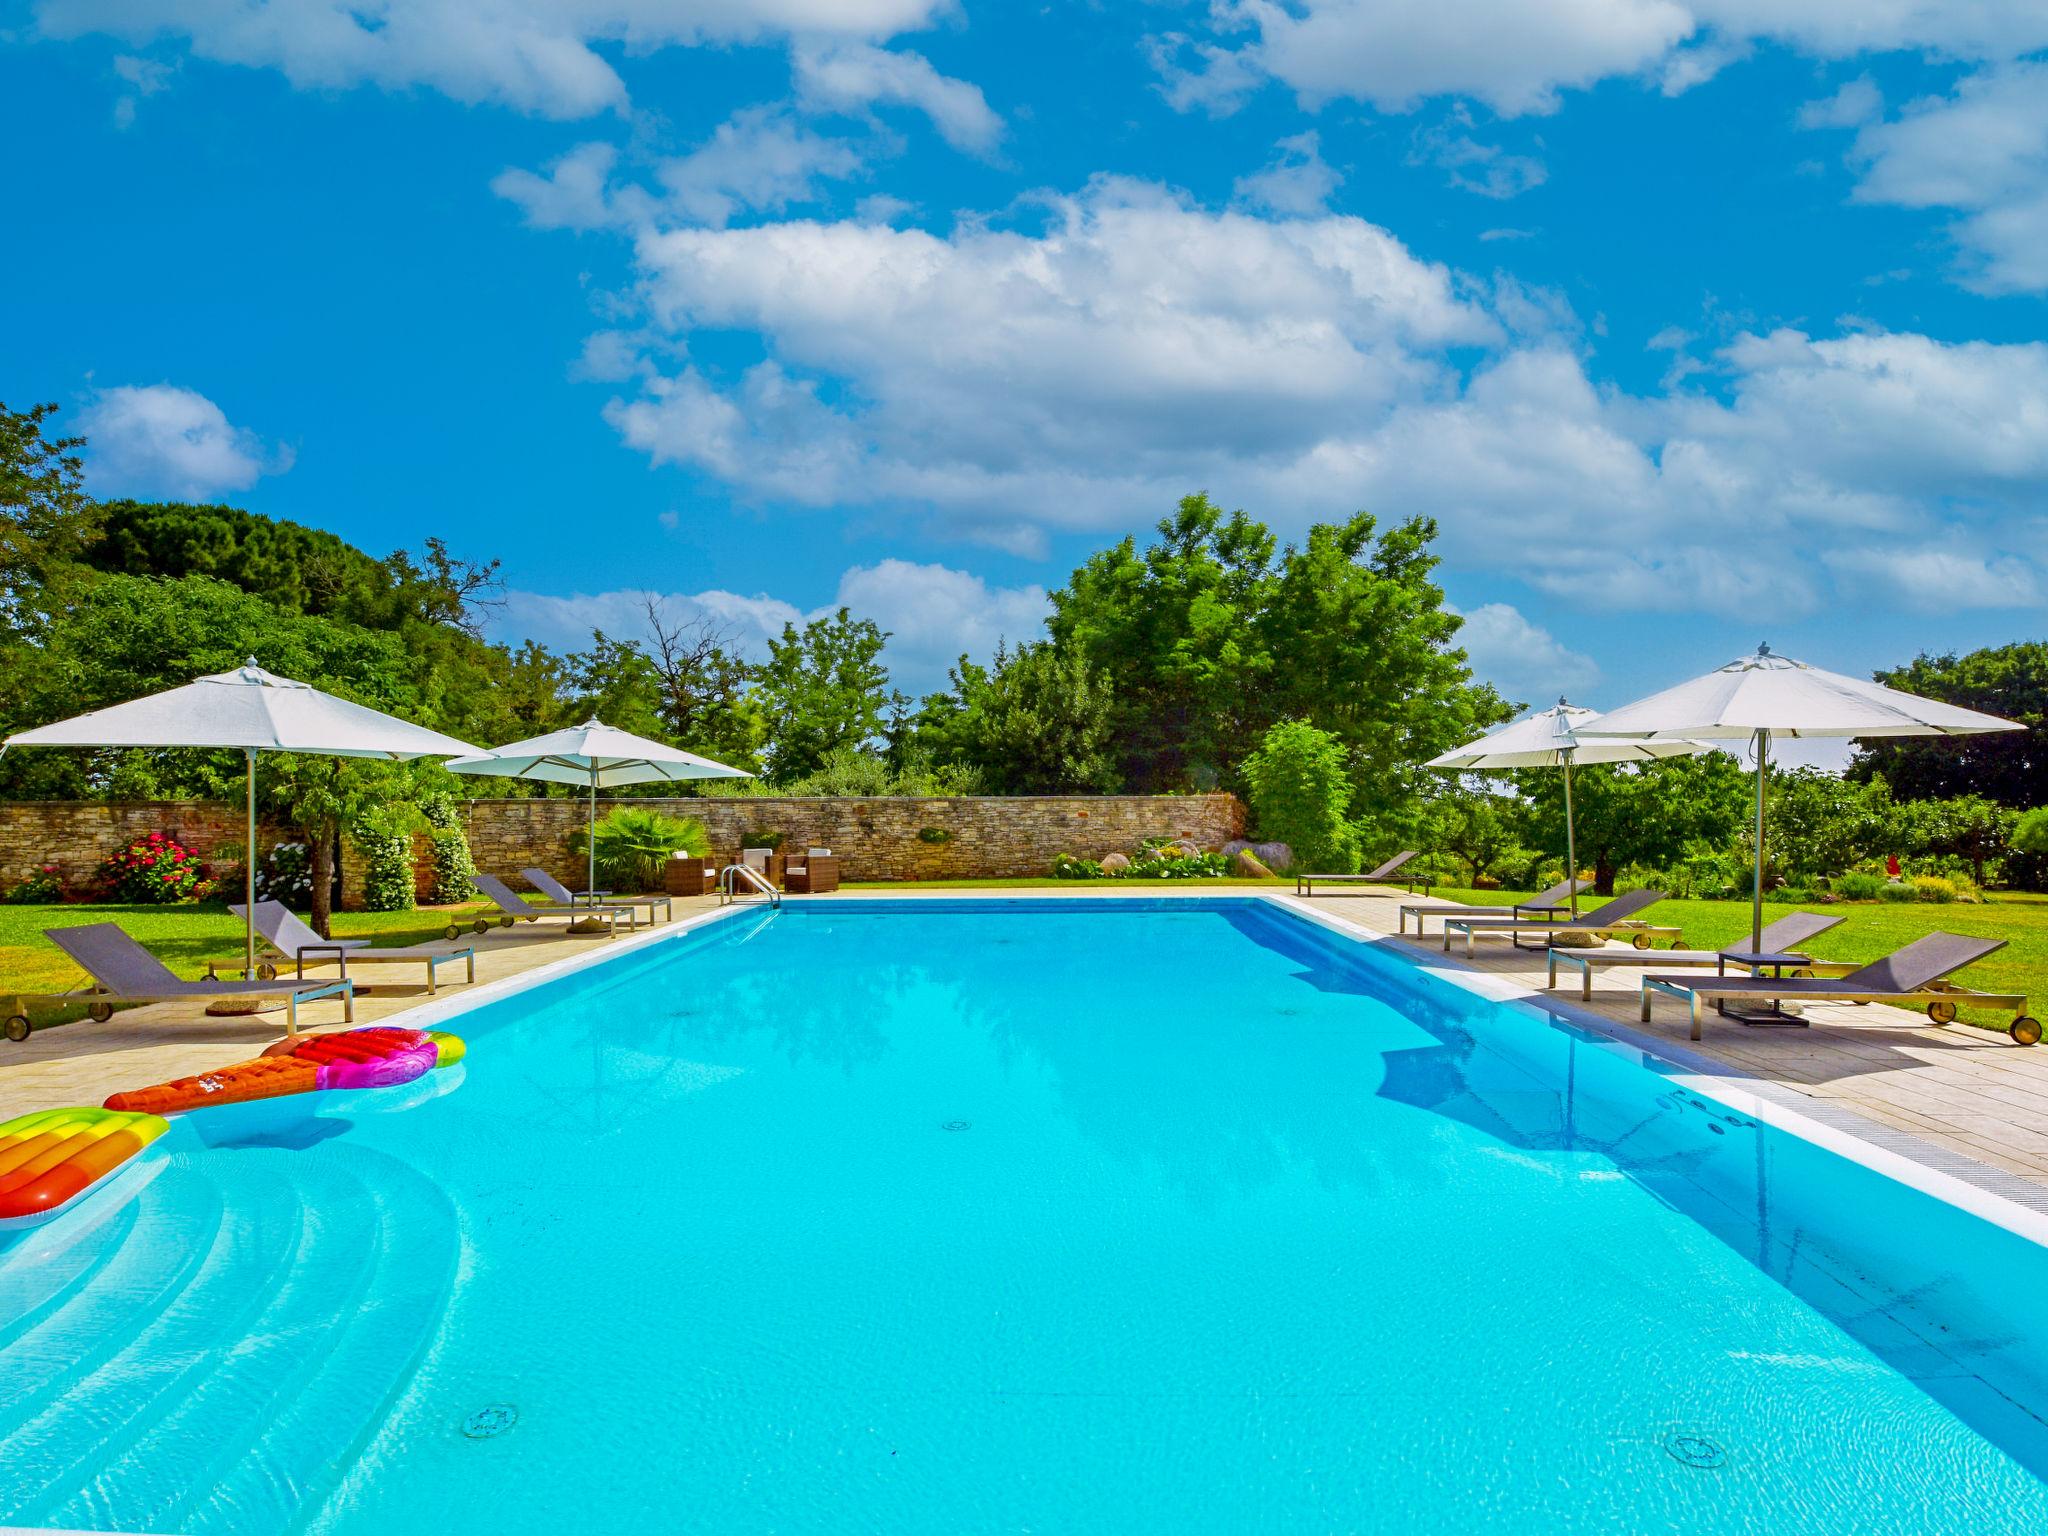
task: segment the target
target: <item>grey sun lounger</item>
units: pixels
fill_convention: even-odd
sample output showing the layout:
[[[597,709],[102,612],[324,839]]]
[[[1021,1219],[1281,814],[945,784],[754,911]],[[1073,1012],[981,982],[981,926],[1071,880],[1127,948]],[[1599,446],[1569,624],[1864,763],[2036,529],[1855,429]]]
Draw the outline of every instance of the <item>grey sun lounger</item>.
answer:
[[[97,1021],[110,1017],[113,1003],[148,1003],[182,1001],[209,1001],[238,997],[281,997],[287,1006],[287,1033],[296,1035],[299,1004],[336,995],[343,1000],[345,1021],[353,1022],[354,983],[349,981],[182,980],[115,923],[98,923],[44,930],[44,936],[70,956],[94,981],[89,1010]],[[75,994],[44,995],[44,1001],[77,1000]]]
[[[593,918],[602,919],[609,933],[615,933],[617,920],[623,915],[631,927],[637,927],[637,915],[634,909],[617,905],[544,908],[535,906],[513,891],[497,876],[479,872],[474,876],[477,887],[498,909],[500,915],[496,920],[500,926],[509,927],[516,922],[534,922],[550,918],[561,918],[573,923]],[[486,931],[492,919],[486,917],[473,920],[478,933]],[[458,926],[451,923],[451,932]]]
[[[442,949],[424,945],[376,948],[366,939],[323,939],[280,902],[262,900],[255,907],[255,929],[273,951],[293,963],[297,977],[303,978],[306,964],[336,964],[342,977],[347,978],[349,964],[423,964],[426,969],[428,994],[437,992],[439,967],[459,960],[466,962],[468,982],[475,982],[475,948]],[[248,909],[240,904],[232,904],[229,910],[239,917],[245,917]]]
[[[1657,952],[1651,962],[1633,949],[1571,949],[1551,947],[1548,960],[1548,987],[1556,989],[1560,967],[1579,966],[1581,973],[1581,1000],[1591,1000],[1593,971],[1622,965],[1640,968],[1645,965],[1711,968],[1725,976],[1730,966],[1750,972],[1812,966],[1817,962],[1797,947],[1844,921],[1841,916],[1796,911],[1778,919],[1762,930],[1760,947],[1752,950],[1749,937],[1718,951],[1672,950]]]
[[[1450,918],[1465,916],[1539,917],[1567,910],[1570,898],[1591,888],[1592,881],[1578,879],[1561,882],[1525,902],[1507,905],[1468,905],[1454,902],[1426,900],[1401,904],[1397,916],[1397,934],[1405,933],[1405,925],[1411,913],[1416,918],[1418,938],[1426,932],[1424,924],[1427,917],[1434,915]]]
[[[601,904],[633,910],[636,915],[639,908],[646,907],[650,926],[656,920],[654,914],[658,909],[663,920],[672,919],[672,900],[667,894],[651,894],[620,897],[609,891],[574,892],[548,872],[538,867],[521,869],[521,875],[543,895],[560,907],[574,907],[585,912],[596,910]]]
[[[1836,977],[1690,977],[1651,975],[1642,979],[1641,1019],[1650,1021],[1653,997],[1659,992],[1690,1002],[1690,1039],[1701,1039],[1705,1003],[1712,1001],[1718,1009],[1727,1002],[1836,1001],[1924,1007],[1931,1021],[1940,1026],[1954,1021],[1958,1002],[1970,1002],[2015,1013],[2008,1032],[2017,1043],[2031,1045],[2041,1039],[2041,1024],[2026,1014],[2027,998],[2020,994],[1980,993],[1953,985],[1943,978],[2005,947],[2007,941],[1933,932],[1886,956]],[[1771,1022],[1806,1023],[1789,1017]]]
[[[1296,875],[1296,895],[1314,895],[1314,884],[1344,885],[1402,884],[1412,893],[1417,882],[1417,878],[1400,876],[1396,873],[1418,855],[1416,850],[1406,850],[1397,854],[1372,871],[1359,874],[1338,874],[1304,873]],[[1425,890],[1428,882],[1423,879]]]
[[[1631,919],[1635,913],[1666,899],[1664,892],[1644,888],[1616,898],[1593,911],[1572,919],[1518,919],[1507,917],[1474,917],[1444,920],[1442,950],[1449,952],[1454,931],[1464,935],[1466,957],[1473,956],[1475,934],[1506,935],[1519,947],[1522,935],[1539,936],[1548,939],[1560,932],[1590,933],[1604,938],[1622,930],[1619,925]],[[1681,938],[1677,928],[1644,926],[1626,930],[1638,949],[1648,949],[1655,937]]]

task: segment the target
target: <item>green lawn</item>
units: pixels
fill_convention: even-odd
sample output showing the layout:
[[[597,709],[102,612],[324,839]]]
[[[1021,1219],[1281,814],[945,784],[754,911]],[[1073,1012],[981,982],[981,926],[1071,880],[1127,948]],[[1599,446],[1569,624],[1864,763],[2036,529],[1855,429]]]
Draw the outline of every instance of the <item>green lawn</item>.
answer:
[[[2033,894],[1982,903],[1842,903],[1826,907],[1764,902],[1765,923],[1794,910],[1826,911],[1845,920],[1810,944],[1816,958],[1857,962],[1875,959],[1931,931],[2006,939],[2007,947],[1959,974],[1957,981],[1976,990],[2027,993],[2033,1000],[2029,1009],[2038,1015],[2048,1007],[2048,902]],[[1671,900],[1637,914],[1646,922],[1681,928],[1687,947],[1713,949],[1732,943],[1751,931],[1751,907],[1747,901]],[[1431,890],[1432,897],[1490,905],[1504,904],[1531,894],[1439,888]],[[1964,1007],[1962,1020],[2003,1031],[2012,1015]],[[1581,896],[1581,911],[1598,904],[1600,897]]]
[[[204,975],[207,961],[238,958],[243,948],[243,923],[222,907],[178,905],[0,905],[0,994],[63,992],[85,979],[73,962],[41,935],[43,929],[99,922],[117,922],[180,975],[193,979]],[[440,939],[451,916],[465,908],[438,908],[396,913],[336,913],[333,924],[337,936],[369,936],[379,944],[402,945]]]

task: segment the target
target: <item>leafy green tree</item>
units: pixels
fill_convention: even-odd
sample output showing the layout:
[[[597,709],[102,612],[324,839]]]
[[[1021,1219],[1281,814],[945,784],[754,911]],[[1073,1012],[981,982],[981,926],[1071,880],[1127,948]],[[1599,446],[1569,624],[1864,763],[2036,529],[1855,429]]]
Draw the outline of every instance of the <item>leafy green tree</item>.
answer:
[[[1956,655],[1921,655],[1904,667],[1877,674],[1878,681],[1901,690],[2009,719],[2024,725],[2026,730],[1953,737],[1884,738],[1861,743],[1847,773],[1854,779],[1884,778],[1898,800],[1932,800],[1977,793],[2005,805],[2022,808],[2048,804],[2048,642],[2022,642]]]
[[[879,659],[887,636],[872,620],[855,619],[845,607],[810,621],[801,630],[786,624],[780,638],[769,640],[769,658],[756,675],[755,696],[768,726],[766,759],[769,775],[778,783],[815,772],[835,748],[867,746],[881,738],[888,676]]]
[[[1967,793],[1944,799],[1903,802],[1896,807],[1895,824],[1908,853],[1961,858],[1971,864],[1973,880],[1980,886],[1985,883],[1987,864],[2003,855],[2011,844],[2020,813],[1982,796]]]
[[[1726,847],[1742,834],[1752,781],[1735,759],[1717,751],[1694,757],[1673,758],[1639,765],[1587,765],[1575,769],[1573,780],[1576,846],[1581,866],[1592,865],[1597,893],[1611,896],[1618,871],[1629,864],[1671,865],[1685,858],[1692,844]],[[1531,810],[1531,837],[1544,851],[1563,857],[1566,848],[1562,772],[1532,769],[1516,775]]]
[[[1306,718],[1341,741],[1351,761],[1352,815],[1387,840],[1407,834],[1419,823],[1417,764],[1509,715],[1494,690],[1474,684],[1454,639],[1460,622],[1432,581],[1434,524],[1418,518],[1381,533],[1368,514],[1311,529],[1302,544],[1281,551],[1264,525],[1198,495],[1185,498],[1143,553],[1130,538],[1091,557],[1054,596],[1049,631],[1059,648],[1077,654],[1111,684],[1110,747],[1125,785],[1142,791],[1240,784],[1240,765],[1273,724]]]
[[[1521,802],[1513,797],[1471,788],[1455,781],[1432,798],[1429,843],[1432,849],[1452,854],[1467,864],[1470,885],[1474,886],[1523,849],[1524,810]]]
[[[44,425],[58,408],[53,404],[39,404],[17,413],[0,401],[0,612],[17,641],[38,633],[45,605],[57,594],[51,592],[95,535],[100,513],[83,489],[82,438],[46,436]]]
[[[736,767],[755,769],[768,731],[765,716],[749,691],[756,669],[733,649],[734,633],[709,618],[671,620],[657,600],[648,599],[645,605],[648,632],[647,651],[659,683],[661,712],[669,737],[689,749]]]
[[[1787,878],[1799,884],[1818,876],[1833,876],[1896,850],[1895,809],[1888,786],[1880,777],[1858,782],[1805,766],[1771,772],[1767,798],[1767,858]]]
[[[951,672],[951,692],[928,698],[913,731],[913,739],[937,761],[970,766],[994,794],[1057,794],[1114,790],[1119,778],[1110,750],[1113,701],[1109,685],[1079,654],[1045,641],[1010,649],[1000,645],[990,665],[984,668],[963,655]]]
[[[1357,834],[1347,815],[1352,795],[1351,770],[1345,747],[1335,735],[1303,720],[1274,724],[1242,766],[1249,788],[1253,825],[1261,838],[1287,843],[1299,868],[1349,874],[1358,870],[1360,854]]]
[[[593,632],[591,649],[568,656],[565,669],[572,699],[570,712],[577,723],[594,718],[621,730],[653,739],[666,739],[660,677],[647,654],[636,642],[613,639],[600,630]]]

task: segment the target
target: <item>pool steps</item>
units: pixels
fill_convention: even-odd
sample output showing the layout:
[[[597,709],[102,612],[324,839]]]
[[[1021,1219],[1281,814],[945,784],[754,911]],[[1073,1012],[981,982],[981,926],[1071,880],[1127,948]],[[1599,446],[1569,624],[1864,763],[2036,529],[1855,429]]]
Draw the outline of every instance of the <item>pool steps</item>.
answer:
[[[0,1314],[25,1320],[0,1347],[0,1416],[18,1423],[8,1443],[9,1476],[0,1490],[0,1522],[104,1529],[117,1517],[140,1529],[252,1532],[282,1530],[320,1498],[359,1449],[431,1340],[453,1285],[460,1246],[456,1213],[444,1192],[398,1160],[361,1148],[332,1148],[315,1161],[276,1146],[246,1147],[266,1175],[242,1186],[232,1207],[181,1152],[165,1175],[198,1185],[204,1216],[187,1222],[157,1218],[153,1204],[132,1208],[0,1287]],[[87,1277],[93,1280],[90,1306],[80,1300]]]

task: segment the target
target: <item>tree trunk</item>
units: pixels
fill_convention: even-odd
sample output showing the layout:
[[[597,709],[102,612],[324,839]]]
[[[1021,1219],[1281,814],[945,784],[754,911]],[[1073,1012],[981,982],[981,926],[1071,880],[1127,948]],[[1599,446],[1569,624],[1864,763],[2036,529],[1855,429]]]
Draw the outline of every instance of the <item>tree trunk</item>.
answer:
[[[309,923],[322,938],[332,937],[330,928],[332,904],[333,852],[337,828],[332,820],[323,823],[309,834],[309,855],[311,886]]]
[[[1608,854],[1602,853],[1595,856],[1595,894],[1611,897],[1614,893],[1614,885],[1616,869]]]

